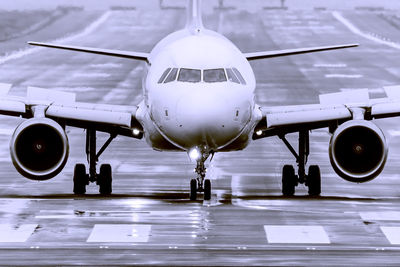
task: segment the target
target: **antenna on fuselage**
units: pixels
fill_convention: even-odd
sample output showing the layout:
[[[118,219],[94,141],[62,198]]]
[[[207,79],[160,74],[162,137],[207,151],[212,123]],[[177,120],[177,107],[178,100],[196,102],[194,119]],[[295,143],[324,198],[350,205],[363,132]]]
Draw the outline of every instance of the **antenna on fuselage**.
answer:
[[[187,0],[187,19],[186,28],[191,32],[194,34],[197,34],[201,32],[203,28],[202,15],[201,0]]]

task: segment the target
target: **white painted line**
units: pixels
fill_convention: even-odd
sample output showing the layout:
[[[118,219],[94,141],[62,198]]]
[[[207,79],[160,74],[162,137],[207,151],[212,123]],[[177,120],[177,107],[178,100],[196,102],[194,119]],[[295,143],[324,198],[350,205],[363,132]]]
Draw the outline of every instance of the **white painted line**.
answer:
[[[97,73],[84,72],[80,73],[74,73],[73,75],[74,77],[83,78],[105,78],[110,77],[110,74],[106,73]]]
[[[314,67],[327,68],[343,68],[347,67],[347,64],[341,63],[334,64],[326,63],[317,63],[313,65]]]
[[[24,224],[18,227],[14,227],[13,225],[9,224],[0,224],[0,242],[26,242],[28,238],[32,235],[38,225],[36,224]]]
[[[52,90],[60,91],[75,92],[90,92],[96,90],[95,88],[91,87],[51,87]]]
[[[400,44],[395,43],[390,41],[383,40],[369,34],[364,33],[348,20],[342,16],[342,14],[337,11],[333,11],[332,14],[335,18],[343,24],[351,31],[354,33],[367,39],[375,42],[389,46],[396,49],[400,49]]]
[[[93,229],[87,241],[88,242],[134,242],[132,243],[139,242],[148,242],[149,236],[151,229],[151,225],[143,225],[121,224],[96,224]]]
[[[10,135],[14,133],[15,129],[16,128],[1,128],[0,131],[0,135]]]
[[[51,41],[49,42],[53,43],[57,42],[58,43],[63,43],[63,42],[67,43],[79,38],[83,37],[91,33],[95,30],[108,19],[111,14],[111,11],[106,11],[102,16],[92,23],[81,32],[75,35],[69,36],[71,37],[62,38]],[[0,64],[2,64],[14,59],[17,59],[26,56],[44,49],[45,48],[39,47],[31,47],[33,48],[29,48],[12,52],[2,57],[0,57]]]
[[[99,68],[109,68],[107,69],[114,68],[119,68],[123,65],[122,64],[112,63],[100,63],[98,64],[91,64],[90,67]]]
[[[357,78],[361,78],[364,76],[360,74],[325,74],[325,78],[349,78],[353,79]]]
[[[241,175],[233,174],[231,180],[231,192],[232,196],[239,196],[243,195],[241,193],[240,186],[241,188]]]
[[[340,88],[340,91],[345,92],[357,90],[368,90],[369,93],[385,93],[384,89],[382,88]]]
[[[394,136],[392,137],[400,136],[400,130],[388,130],[386,131],[390,134],[388,135]]]
[[[383,211],[379,212],[361,212],[359,213],[361,218],[364,220],[369,221],[376,221],[374,220],[383,221],[400,221],[400,212],[388,211]]]
[[[382,226],[380,227],[382,231],[385,235],[389,242],[393,245],[400,245],[400,227],[388,227]]]
[[[330,244],[330,240],[327,234],[322,226],[293,226],[271,225],[265,225],[264,228],[269,243],[282,243],[305,244]]]

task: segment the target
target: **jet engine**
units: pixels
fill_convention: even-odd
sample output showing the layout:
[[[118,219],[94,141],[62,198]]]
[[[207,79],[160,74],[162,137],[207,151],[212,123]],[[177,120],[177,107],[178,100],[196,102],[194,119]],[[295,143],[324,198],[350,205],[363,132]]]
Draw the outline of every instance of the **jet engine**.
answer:
[[[380,128],[370,121],[360,120],[352,120],[344,123],[337,128],[331,137],[329,149],[329,155],[332,166],[337,174],[347,181],[360,183],[369,181],[375,178],[382,171],[386,161],[388,152],[388,149],[384,135]]]
[[[68,139],[64,130],[59,124],[52,120],[47,118],[32,118],[21,123],[16,129],[11,139],[10,146],[10,151],[13,164],[19,173],[28,178],[34,180],[46,180],[51,178],[58,174],[63,168],[65,165],[68,157],[69,151]]]

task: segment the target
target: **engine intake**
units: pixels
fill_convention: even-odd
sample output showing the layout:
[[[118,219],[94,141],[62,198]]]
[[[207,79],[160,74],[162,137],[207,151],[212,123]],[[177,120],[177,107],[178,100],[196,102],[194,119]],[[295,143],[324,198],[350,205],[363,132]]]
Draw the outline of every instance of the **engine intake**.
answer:
[[[10,146],[10,151],[13,164],[19,173],[28,178],[34,180],[47,180],[57,175],[62,170],[66,163],[68,157],[69,149],[68,140],[64,130],[59,124],[52,120],[47,118],[35,118],[24,121],[17,127],[11,139]]]
[[[384,135],[380,128],[370,121],[358,120],[352,120],[346,122],[339,126],[332,136],[330,142],[329,151],[329,155],[332,166],[337,174],[347,181],[360,183],[369,181],[378,176],[383,169],[387,158],[388,150]]]

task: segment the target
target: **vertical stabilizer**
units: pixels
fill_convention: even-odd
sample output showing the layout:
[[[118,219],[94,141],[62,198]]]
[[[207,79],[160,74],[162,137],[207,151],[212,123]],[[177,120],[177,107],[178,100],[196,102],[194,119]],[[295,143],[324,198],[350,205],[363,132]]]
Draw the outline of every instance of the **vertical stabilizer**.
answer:
[[[193,33],[200,33],[203,28],[202,15],[201,0],[187,0],[187,19],[186,28]]]

